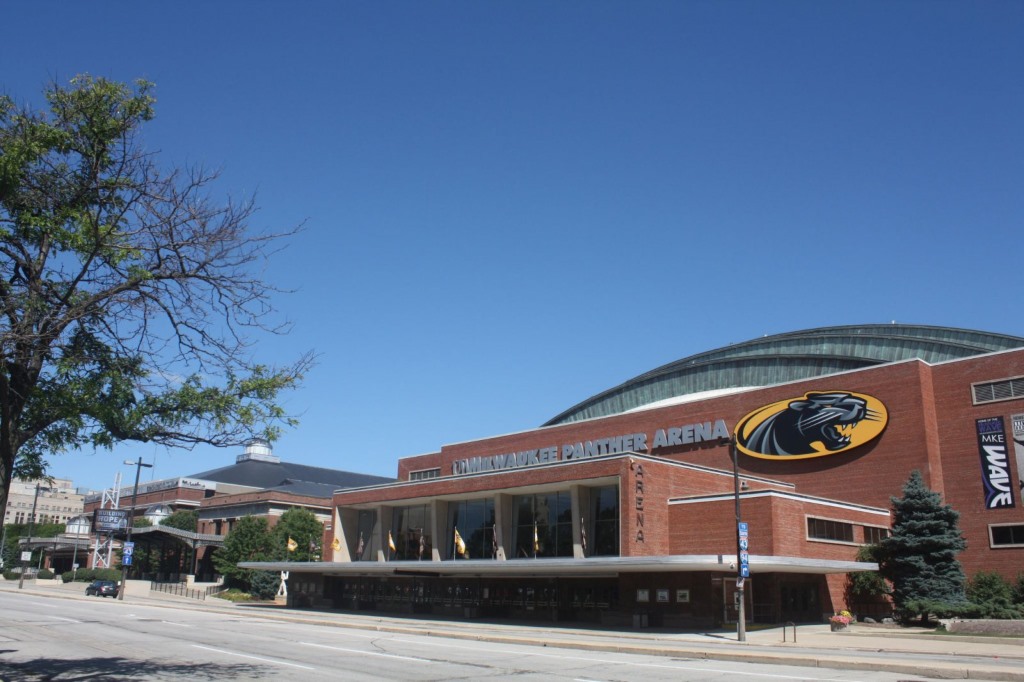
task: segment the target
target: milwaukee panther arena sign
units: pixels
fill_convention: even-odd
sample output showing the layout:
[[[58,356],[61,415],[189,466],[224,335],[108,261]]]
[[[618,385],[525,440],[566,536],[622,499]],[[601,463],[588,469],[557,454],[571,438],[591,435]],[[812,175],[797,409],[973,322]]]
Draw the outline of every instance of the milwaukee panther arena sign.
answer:
[[[655,451],[662,448],[728,440],[730,433],[723,419],[655,430],[650,439],[648,433],[631,433],[528,450],[457,460],[453,463],[453,476],[514,469],[562,461],[580,461],[591,458],[630,452],[642,453]]]

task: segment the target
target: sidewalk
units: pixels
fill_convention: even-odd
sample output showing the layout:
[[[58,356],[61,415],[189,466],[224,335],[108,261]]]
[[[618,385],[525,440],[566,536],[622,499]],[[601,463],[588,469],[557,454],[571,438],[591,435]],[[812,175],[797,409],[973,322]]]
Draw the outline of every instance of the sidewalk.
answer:
[[[828,625],[802,625],[794,627],[747,630],[747,642],[737,642],[735,631],[680,632],[661,629],[617,630],[554,626],[548,623],[511,624],[480,621],[426,619],[375,614],[290,608],[270,605],[238,605],[213,598],[201,601],[151,592],[140,595],[127,595],[125,601],[158,607],[183,608],[248,613],[261,618],[391,632],[526,645],[769,664],[780,664],[868,671],[886,671],[923,678],[1024,681],[1024,638],[981,637],[937,634],[875,625],[853,624],[847,632],[831,632]],[[39,586],[27,583],[23,591],[67,598],[96,599],[84,596],[85,583]],[[0,588],[17,591],[17,584],[0,581]]]

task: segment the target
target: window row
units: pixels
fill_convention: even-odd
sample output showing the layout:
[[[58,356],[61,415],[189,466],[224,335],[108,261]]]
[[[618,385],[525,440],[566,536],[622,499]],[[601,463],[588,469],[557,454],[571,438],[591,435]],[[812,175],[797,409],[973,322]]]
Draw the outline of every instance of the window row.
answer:
[[[847,522],[811,517],[807,517],[807,535],[808,539],[850,543],[859,542],[855,538],[854,530],[855,524]],[[864,544],[876,544],[890,536],[889,528],[862,525],[862,540],[859,541]]]
[[[435,547],[442,560],[477,559],[496,559],[500,545],[510,552],[506,558],[531,558],[572,557],[574,553],[574,532],[571,499],[568,491],[513,496],[512,515],[507,528],[497,527],[493,497],[448,503],[444,537],[432,537],[432,504],[393,507],[390,527],[385,535],[376,533],[378,518],[375,510],[360,510],[351,548],[353,560],[375,560],[379,550],[390,560],[430,560]],[[619,552],[619,497],[617,485],[585,489],[581,494],[579,539],[584,556],[617,556]],[[504,537],[504,533],[512,533],[510,538]]]

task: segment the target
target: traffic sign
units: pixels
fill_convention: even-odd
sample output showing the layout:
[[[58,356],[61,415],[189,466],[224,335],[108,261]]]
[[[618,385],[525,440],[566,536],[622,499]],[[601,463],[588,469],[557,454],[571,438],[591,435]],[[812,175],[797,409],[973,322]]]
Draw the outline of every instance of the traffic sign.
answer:
[[[123,548],[123,556],[129,557],[133,555],[134,546],[134,542],[125,542]]]
[[[122,558],[122,566],[128,566],[132,565],[132,561],[133,555],[131,554],[124,554]]]

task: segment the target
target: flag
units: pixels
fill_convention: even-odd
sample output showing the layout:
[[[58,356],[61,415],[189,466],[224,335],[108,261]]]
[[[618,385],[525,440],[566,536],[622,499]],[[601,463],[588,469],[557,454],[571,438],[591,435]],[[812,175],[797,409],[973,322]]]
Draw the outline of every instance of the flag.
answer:
[[[332,550],[336,551],[340,549],[341,543],[340,545],[340,541],[336,536],[331,543]]]
[[[356,550],[356,554],[357,560],[361,560],[364,552],[364,542],[363,535],[364,534],[360,533],[358,543]]]
[[[583,555],[586,556],[587,548],[587,542],[585,525],[581,518],[580,533],[580,542]]]
[[[388,536],[388,546],[391,552],[397,552],[396,546],[393,539],[391,531],[389,531]]]
[[[534,525],[534,535],[533,546],[534,557],[535,559],[539,551],[539,542],[538,527],[536,523]]]
[[[290,537],[288,538],[287,547],[289,552],[293,552],[297,550],[298,544]]]
[[[465,544],[456,526],[454,533],[454,539],[455,547],[456,551],[459,556],[466,556],[467,552]]]

